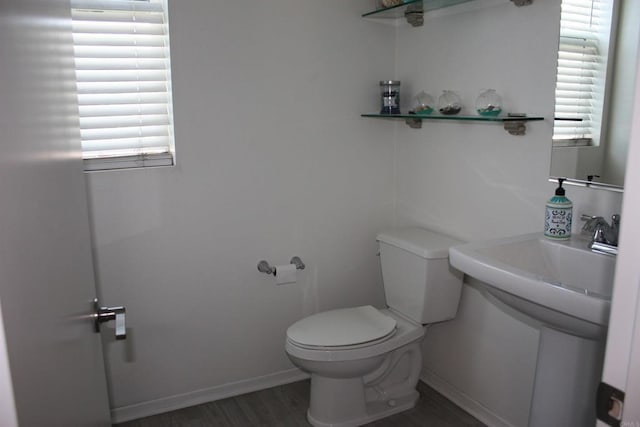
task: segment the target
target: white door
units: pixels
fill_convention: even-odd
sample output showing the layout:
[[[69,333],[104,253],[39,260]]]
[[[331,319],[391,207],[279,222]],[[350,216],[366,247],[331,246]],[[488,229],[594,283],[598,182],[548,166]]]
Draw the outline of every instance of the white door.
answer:
[[[640,427],[640,265],[639,261],[640,251],[640,58],[636,69],[637,70],[633,119],[625,180],[625,191],[623,201],[620,252],[617,259],[616,272],[603,376],[603,382],[626,392],[623,414],[623,426],[632,427]],[[598,421],[598,426],[606,426],[604,422]]]
[[[0,358],[0,426],[12,426],[18,424],[22,427],[61,426],[110,426],[107,391],[100,336],[92,331],[91,303],[95,295],[86,195],[81,161],[70,26],[69,0],[0,0],[0,305],[1,309]]]

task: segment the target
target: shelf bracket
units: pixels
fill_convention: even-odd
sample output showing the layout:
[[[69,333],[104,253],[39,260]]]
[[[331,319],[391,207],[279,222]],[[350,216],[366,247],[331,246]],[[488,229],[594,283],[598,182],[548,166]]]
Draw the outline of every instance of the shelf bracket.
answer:
[[[410,128],[415,129],[421,129],[422,127],[422,119],[416,118],[408,118],[404,120],[406,121],[405,122]]]
[[[504,121],[504,128],[508,133],[512,135],[519,136],[525,135],[526,131],[526,125],[524,119],[523,121],[517,120],[511,121]],[[515,119],[527,117],[526,114],[520,113],[509,113],[507,117]]]
[[[408,6],[404,13],[406,19],[408,23],[414,27],[418,27],[423,26],[424,22],[424,13],[423,2],[419,1]]]
[[[533,2],[533,0],[511,0],[514,4],[516,6],[522,6],[531,5]]]
[[[519,136],[525,135],[526,131],[526,126],[524,121],[506,121],[508,122],[504,122],[504,128],[508,133],[512,135]]]

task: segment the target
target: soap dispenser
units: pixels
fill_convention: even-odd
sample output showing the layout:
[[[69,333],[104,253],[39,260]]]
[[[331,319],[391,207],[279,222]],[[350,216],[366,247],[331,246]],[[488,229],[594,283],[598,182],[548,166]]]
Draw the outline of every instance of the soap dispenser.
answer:
[[[568,240],[571,236],[572,214],[573,203],[565,196],[565,190],[562,186],[566,178],[558,178],[559,187],[555,190],[555,195],[546,203],[545,224],[544,233],[545,237],[556,240]]]

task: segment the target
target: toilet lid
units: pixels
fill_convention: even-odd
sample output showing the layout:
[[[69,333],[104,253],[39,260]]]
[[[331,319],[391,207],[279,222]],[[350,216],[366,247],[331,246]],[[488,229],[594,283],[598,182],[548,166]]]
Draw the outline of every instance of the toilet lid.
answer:
[[[377,340],[393,332],[396,326],[396,320],[382,313],[372,306],[361,306],[359,307],[333,310],[314,314],[295,323],[287,329],[287,337],[297,343],[309,346],[347,346]]]

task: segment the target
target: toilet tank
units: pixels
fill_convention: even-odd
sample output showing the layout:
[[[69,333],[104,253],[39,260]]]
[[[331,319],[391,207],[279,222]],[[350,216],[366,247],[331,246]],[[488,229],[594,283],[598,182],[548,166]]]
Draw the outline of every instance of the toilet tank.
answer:
[[[379,243],[381,265],[387,305],[392,309],[419,323],[424,324],[449,320],[456,316],[461,293],[463,274],[449,266],[449,248],[462,242],[446,235],[418,227],[400,228],[378,234],[377,239]]]

